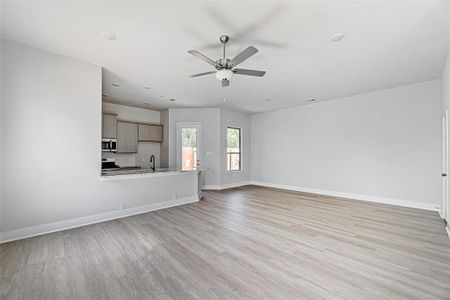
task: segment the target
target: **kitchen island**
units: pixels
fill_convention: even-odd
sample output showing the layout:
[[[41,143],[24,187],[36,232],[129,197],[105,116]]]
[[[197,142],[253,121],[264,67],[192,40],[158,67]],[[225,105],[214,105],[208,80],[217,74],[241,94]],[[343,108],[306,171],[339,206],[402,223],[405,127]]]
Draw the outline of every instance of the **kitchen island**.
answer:
[[[186,171],[182,171],[174,169],[164,168],[160,168],[153,170],[152,168],[130,167],[118,167],[116,168],[107,168],[101,170],[100,181],[113,183],[118,181],[122,182],[119,185],[115,184],[110,187],[116,189],[119,195],[122,191],[122,185],[131,185],[135,186],[135,191],[127,194],[127,198],[136,192],[136,195],[141,195],[141,192],[146,191],[143,195],[146,195],[145,199],[147,200],[159,192],[167,195],[162,198],[168,198],[172,200],[179,198],[179,195],[191,195],[194,190],[194,198],[198,199],[201,194],[201,170]],[[150,192],[150,196],[148,189],[153,186]]]
[[[106,170],[102,170],[99,177],[101,187],[103,191],[101,201],[106,202],[102,205],[110,208],[98,216],[91,217],[96,221],[118,218],[170,207],[199,201],[200,189],[199,171],[186,172],[170,169],[157,169],[154,171],[149,168],[119,168]],[[92,198],[93,205],[99,201],[98,198]]]

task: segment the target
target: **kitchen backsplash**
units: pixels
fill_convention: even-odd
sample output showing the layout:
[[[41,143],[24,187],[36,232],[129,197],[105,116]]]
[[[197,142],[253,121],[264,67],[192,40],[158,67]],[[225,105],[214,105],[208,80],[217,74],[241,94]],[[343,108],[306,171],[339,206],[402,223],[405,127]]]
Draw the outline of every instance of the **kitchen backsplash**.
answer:
[[[116,162],[116,166],[117,165],[121,167],[132,167],[136,166],[136,155],[134,154],[119,154],[115,153],[103,152],[102,154],[102,158],[115,158]]]

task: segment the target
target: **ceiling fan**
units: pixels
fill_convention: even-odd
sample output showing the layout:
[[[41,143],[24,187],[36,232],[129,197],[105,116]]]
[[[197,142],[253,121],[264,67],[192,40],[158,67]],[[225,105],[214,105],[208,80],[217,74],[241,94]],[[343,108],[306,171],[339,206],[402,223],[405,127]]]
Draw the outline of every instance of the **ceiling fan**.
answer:
[[[265,71],[254,70],[234,68],[239,64],[258,52],[257,48],[250,46],[243,51],[231,60],[226,58],[225,53],[225,45],[229,40],[229,36],[225,35],[221,35],[219,39],[223,46],[223,58],[214,61],[206,56],[195,50],[190,50],[187,52],[198,58],[213,66],[217,70],[192,75],[189,77],[197,77],[211,74],[215,74],[217,79],[221,81],[222,87],[226,87],[230,85],[230,80],[234,74],[262,77],[265,73]]]

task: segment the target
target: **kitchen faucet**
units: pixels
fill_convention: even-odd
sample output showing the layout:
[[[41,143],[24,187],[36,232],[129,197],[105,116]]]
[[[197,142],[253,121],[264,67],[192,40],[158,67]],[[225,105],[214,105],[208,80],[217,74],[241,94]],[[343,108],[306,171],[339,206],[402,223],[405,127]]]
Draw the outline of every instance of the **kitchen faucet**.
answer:
[[[153,172],[155,172],[155,159],[154,155],[151,155],[150,160],[150,167]]]

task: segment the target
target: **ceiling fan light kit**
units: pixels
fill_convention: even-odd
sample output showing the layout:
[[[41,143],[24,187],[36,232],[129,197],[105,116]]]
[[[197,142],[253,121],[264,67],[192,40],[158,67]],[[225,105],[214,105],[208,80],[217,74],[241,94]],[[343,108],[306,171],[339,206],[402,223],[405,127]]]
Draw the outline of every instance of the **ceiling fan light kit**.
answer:
[[[231,60],[226,58],[225,49],[226,44],[229,40],[229,36],[225,35],[221,35],[219,39],[223,46],[223,58],[215,61],[195,50],[190,50],[187,52],[196,57],[213,66],[217,70],[192,75],[189,77],[197,77],[211,74],[215,74],[217,79],[221,81],[222,87],[226,87],[230,85],[230,80],[234,74],[249,76],[253,76],[260,77],[264,76],[265,71],[252,70],[246,69],[239,69],[235,68],[236,66],[244,61],[258,52],[257,48],[250,46],[243,51]]]
[[[230,80],[233,74],[233,72],[229,69],[223,69],[221,70],[217,70],[215,74],[217,79],[221,81],[224,80]]]

